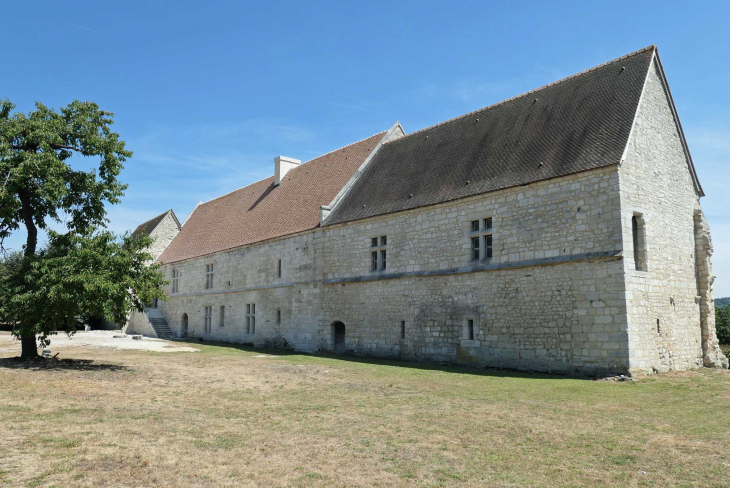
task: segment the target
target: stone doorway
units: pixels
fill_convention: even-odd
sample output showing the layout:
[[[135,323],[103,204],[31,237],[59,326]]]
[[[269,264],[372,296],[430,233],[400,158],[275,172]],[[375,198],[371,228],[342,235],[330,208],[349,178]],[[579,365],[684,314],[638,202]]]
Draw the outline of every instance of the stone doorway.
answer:
[[[181,338],[186,338],[188,335],[188,316],[187,314],[183,314],[181,324],[181,332],[180,334]]]
[[[345,324],[338,321],[333,324],[334,334],[334,352],[341,354],[346,352],[346,344],[345,340],[346,338],[345,332],[346,334]]]

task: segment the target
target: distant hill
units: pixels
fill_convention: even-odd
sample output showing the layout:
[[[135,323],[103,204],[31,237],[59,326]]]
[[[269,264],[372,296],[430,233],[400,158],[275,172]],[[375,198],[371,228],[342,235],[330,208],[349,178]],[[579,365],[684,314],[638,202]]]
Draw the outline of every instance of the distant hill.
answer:
[[[718,307],[723,306],[730,305],[730,297],[724,297],[726,298],[721,298],[715,299],[715,306]]]

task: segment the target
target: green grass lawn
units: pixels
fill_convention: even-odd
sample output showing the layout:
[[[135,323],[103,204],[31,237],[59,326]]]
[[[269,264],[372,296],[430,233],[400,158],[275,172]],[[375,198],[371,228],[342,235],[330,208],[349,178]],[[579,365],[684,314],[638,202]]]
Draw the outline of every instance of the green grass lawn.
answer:
[[[730,486],[730,373],[706,370],[652,376],[633,382],[615,382],[350,358],[267,353],[256,349],[195,343],[200,353],[171,353],[82,349],[64,351],[61,356],[89,361],[26,369],[5,358],[0,361],[0,486],[242,486]]]

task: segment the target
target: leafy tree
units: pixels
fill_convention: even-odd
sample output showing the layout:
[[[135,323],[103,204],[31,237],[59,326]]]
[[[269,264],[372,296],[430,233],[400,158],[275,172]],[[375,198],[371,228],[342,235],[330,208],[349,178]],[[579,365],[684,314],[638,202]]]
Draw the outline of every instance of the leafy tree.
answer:
[[[118,254],[96,247],[94,242],[103,247],[98,240],[111,239],[103,234],[93,236],[92,230],[106,224],[105,203],[117,204],[127,186],[117,180],[124,161],[132,155],[118,135],[110,130],[114,115],[101,109],[94,103],[76,101],[57,111],[36,103],[36,109],[27,114],[11,113],[15,105],[4,99],[0,104],[0,247],[8,236],[22,227],[27,231],[27,237],[23,252],[24,257],[13,286],[23,300],[14,299],[13,303],[20,309],[12,314],[19,321],[13,332],[22,342],[22,358],[37,356],[36,335],[52,333],[55,320],[68,319],[68,315],[58,317],[59,312],[46,307],[48,315],[44,315],[35,300],[42,298],[35,289],[40,285],[31,280],[42,279],[47,291],[53,290],[54,273],[67,273],[78,270],[72,267],[65,271],[60,264],[71,265],[50,248],[42,260],[37,254],[38,229],[46,229],[49,222],[65,223],[69,233],[68,242],[63,242],[60,236],[54,236],[53,245],[74,252],[99,253],[97,265],[103,262],[102,257],[107,256],[111,265]],[[70,163],[71,156],[99,158],[92,171],[75,170]],[[119,305],[119,301],[111,300],[105,305]],[[70,299],[51,302],[70,304]],[[116,315],[119,310],[111,308],[112,315]],[[85,241],[74,241],[74,236]]]
[[[725,306],[716,308],[716,327],[718,339],[721,344],[730,344],[730,304]]]
[[[24,264],[30,262],[23,275],[15,275],[7,286],[10,294],[4,298],[0,313],[9,322],[19,324],[35,324],[35,329],[40,335],[41,345],[47,345],[49,335],[57,331],[74,332],[80,323],[86,323],[91,317],[103,317],[118,323],[124,323],[127,313],[133,309],[142,310],[145,302],[149,302],[156,298],[166,298],[160,288],[165,282],[157,264],[148,265],[151,257],[145,250],[153,241],[147,235],[134,239],[126,235],[119,239],[109,231],[95,232],[89,231],[86,235],[49,233],[49,244],[31,258],[26,258]]]

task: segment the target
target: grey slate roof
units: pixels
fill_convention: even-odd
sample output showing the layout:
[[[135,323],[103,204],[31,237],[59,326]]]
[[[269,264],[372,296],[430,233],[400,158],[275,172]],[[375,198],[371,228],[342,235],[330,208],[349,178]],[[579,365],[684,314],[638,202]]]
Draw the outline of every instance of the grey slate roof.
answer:
[[[628,139],[655,47],[651,46],[597,67],[505,101],[388,142],[381,147],[356,183],[324,222],[330,225],[405,210],[553,178],[619,163]]]
[[[142,234],[150,235],[154,229],[155,229],[168,213],[172,213],[173,217],[179,228],[180,224],[177,218],[172,209],[171,209],[139,225],[130,236],[134,238]]]

